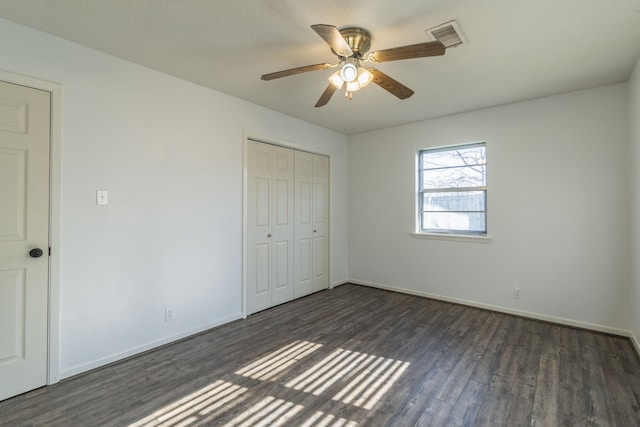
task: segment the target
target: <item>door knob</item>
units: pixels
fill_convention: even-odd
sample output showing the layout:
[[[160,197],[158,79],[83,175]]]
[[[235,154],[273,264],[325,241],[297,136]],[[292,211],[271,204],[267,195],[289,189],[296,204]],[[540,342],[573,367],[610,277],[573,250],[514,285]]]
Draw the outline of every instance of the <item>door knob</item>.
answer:
[[[43,254],[43,250],[39,248],[35,248],[29,251],[29,256],[33,258],[38,258],[42,256]]]
[[[314,229],[313,232],[316,233],[318,231]]]
[[[269,234],[266,236],[270,238],[270,237],[273,235]]]

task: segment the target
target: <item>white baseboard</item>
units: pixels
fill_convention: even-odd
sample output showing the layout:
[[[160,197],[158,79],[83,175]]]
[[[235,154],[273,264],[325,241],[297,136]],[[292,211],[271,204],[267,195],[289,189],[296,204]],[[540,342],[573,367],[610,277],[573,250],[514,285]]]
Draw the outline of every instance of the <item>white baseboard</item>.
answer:
[[[96,360],[71,367],[60,372],[60,379],[65,379],[124,359],[138,354],[197,334],[219,326],[242,318],[242,313],[238,313],[224,319],[168,337],[164,338],[129,349],[112,355],[106,356]]]
[[[345,281],[342,281],[335,283],[330,286],[330,289],[336,288],[336,287],[344,285],[350,283],[354,283],[352,282],[347,280],[343,280]]]
[[[504,307],[467,300],[449,297],[441,295],[393,286],[370,282],[355,280],[350,280],[349,283],[402,293],[434,299],[499,312],[563,325],[632,338],[633,343],[634,338],[630,330],[623,329],[580,321],[538,313]],[[635,340],[634,344],[638,350],[638,341]]]

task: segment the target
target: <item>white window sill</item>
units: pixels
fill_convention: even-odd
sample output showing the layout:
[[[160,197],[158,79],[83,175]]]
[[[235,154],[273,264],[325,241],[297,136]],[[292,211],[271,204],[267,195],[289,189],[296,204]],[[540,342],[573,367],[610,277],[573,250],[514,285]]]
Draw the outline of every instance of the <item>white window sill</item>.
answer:
[[[488,235],[472,235],[456,234],[434,233],[421,233],[413,232],[409,234],[414,238],[421,239],[443,240],[450,241],[459,241],[481,243],[489,243],[493,240],[492,236]]]

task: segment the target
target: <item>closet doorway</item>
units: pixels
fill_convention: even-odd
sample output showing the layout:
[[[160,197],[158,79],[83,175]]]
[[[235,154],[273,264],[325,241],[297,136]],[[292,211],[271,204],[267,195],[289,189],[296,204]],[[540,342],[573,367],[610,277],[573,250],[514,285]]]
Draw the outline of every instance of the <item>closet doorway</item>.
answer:
[[[329,156],[246,138],[245,149],[244,259],[245,314],[250,314],[329,287]]]

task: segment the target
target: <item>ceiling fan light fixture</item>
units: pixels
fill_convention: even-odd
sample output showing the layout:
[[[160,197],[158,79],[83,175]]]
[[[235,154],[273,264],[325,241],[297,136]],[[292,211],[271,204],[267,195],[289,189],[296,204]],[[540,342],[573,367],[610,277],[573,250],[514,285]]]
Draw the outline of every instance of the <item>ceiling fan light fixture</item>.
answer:
[[[351,62],[348,62],[344,64],[340,70],[340,76],[344,81],[348,83],[353,81],[357,79],[358,72],[357,68],[355,64]]]
[[[359,67],[357,71],[358,71],[357,80],[360,86],[360,87],[364,87],[368,85],[373,79],[373,74],[363,67]]]
[[[338,89],[342,88],[344,84],[344,81],[341,76],[341,70],[337,70],[339,71],[334,72],[329,78],[330,83]]]
[[[353,92],[358,91],[362,87],[358,81],[356,80],[354,80],[350,82],[347,82],[346,89],[346,91],[350,93]]]

